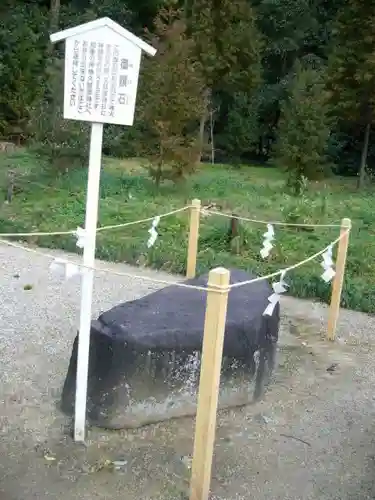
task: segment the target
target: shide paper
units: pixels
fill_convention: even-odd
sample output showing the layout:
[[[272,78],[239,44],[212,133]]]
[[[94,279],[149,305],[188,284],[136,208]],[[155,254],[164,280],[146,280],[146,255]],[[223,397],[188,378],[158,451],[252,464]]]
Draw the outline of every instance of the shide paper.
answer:
[[[147,244],[148,248],[151,248],[155,243],[157,239],[158,235],[156,229],[160,221],[160,216],[157,216],[153,219],[151,227],[148,232],[149,232],[150,235]]]
[[[272,316],[274,310],[277,303],[279,302],[281,294],[287,291],[287,287],[289,286],[284,280],[285,272],[284,272],[280,275],[280,279],[279,281],[272,284],[272,286],[274,293],[269,296],[268,299],[269,303],[264,312],[263,311],[263,316]]]
[[[260,254],[263,259],[269,256],[270,252],[273,247],[272,241],[274,240],[274,235],[275,235],[273,227],[271,224],[267,224],[267,232],[263,234],[264,239],[263,242],[263,246],[261,250],[260,249]]]
[[[333,267],[334,264],[332,256],[332,245],[330,245],[327,249],[322,255],[322,260],[323,258],[321,265],[324,271],[323,272],[321,276],[322,279],[327,283],[328,283],[332,280],[336,273]]]
[[[80,270],[79,266],[73,263],[67,261],[63,259],[56,258],[50,265],[50,270],[56,275],[64,277],[67,280],[79,274],[80,274]]]
[[[77,239],[76,246],[83,249],[85,245],[85,241],[86,233],[84,229],[80,227],[78,227],[74,234],[76,234],[75,235]]]

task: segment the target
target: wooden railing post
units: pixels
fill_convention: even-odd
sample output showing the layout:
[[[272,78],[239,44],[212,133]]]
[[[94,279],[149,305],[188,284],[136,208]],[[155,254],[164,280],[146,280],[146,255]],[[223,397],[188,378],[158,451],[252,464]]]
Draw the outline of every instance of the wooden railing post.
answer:
[[[223,268],[212,269],[209,275],[202,353],[195,435],[190,495],[190,500],[208,500],[211,478],[211,471],[216,428],[216,418],[219,392],[222,358],[228,299],[230,276],[229,271]]]
[[[188,245],[187,262],[187,268],[186,277],[189,279],[194,278],[196,274],[196,267],[198,247],[200,218],[201,202],[199,199],[193,199],[190,211],[190,224]]]
[[[340,310],[341,296],[344,279],[346,260],[349,241],[349,235],[351,227],[351,220],[347,218],[343,218],[341,224],[340,234],[344,235],[339,242],[336,263],[336,273],[333,281],[327,329],[327,339],[333,341],[335,338],[336,328]]]

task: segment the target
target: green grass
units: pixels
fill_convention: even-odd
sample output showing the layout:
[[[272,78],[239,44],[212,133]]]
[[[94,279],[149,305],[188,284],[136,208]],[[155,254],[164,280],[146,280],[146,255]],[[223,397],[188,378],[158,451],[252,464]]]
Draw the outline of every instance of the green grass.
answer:
[[[121,161],[106,158],[103,165],[99,221],[100,226],[142,219],[180,207],[199,197],[203,203],[216,202],[222,211],[228,211],[252,218],[303,223],[335,223],[348,216],[353,222],[342,301],[343,307],[375,313],[375,238],[374,193],[370,191],[358,193],[352,180],[335,178],[324,183],[313,183],[303,198],[294,198],[285,193],[283,176],[277,169],[254,167],[233,168],[226,166],[205,166],[182,187],[167,185],[157,191],[144,174],[137,161]],[[3,204],[0,217],[0,232],[47,231],[73,229],[84,224],[87,170],[83,169],[51,178],[42,174],[44,163],[29,152],[21,151],[15,155],[0,157],[0,169],[13,168],[24,174],[19,191],[10,205]],[[263,274],[291,265],[320,250],[338,236],[338,229],[333,228],[304,231],[288,228],[276,228],[276,245],[266,263],[258,256],[265,226],[242,222],[240,233],[240,254],[234,254],[227,242],[228,219],[212,216],[202,217],[198,261],[198,273],[219,265],[237,267]],[[184,274],[186,261],[188,214],[184,212],[161,221],[158,231],[160,235],[154,247],[148,250],[146,245],[150,224],[143,224],[97,234],[97,258],[134,264],[141,262],[151,267]],[[319,259],[287,275],[287,281],[291,284],[290,293],[295,296],[317,298],[327,302],[331,288],[319,278],[322,271]],[[59,237],[34,238],[33,242],[42,246],[76,251],[75,237]]]

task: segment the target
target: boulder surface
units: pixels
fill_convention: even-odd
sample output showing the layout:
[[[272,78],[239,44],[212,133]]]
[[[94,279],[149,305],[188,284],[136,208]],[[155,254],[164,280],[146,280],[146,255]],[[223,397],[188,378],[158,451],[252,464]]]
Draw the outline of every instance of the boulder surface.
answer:
[[[171,285],[138,299],[120,304],[100,315],[91,325],[90,352],[87,407],[89,419],[97,425],[112,428],[134,427],[178,416],[195,414],[196,408],[196,394],[199,378],[206,300],[206,292]],[[273,369],[279,326],[280,310],[277,304],[272,316],[262,316],[273,290],[267,281],[259,281],[230,290],[229,294],[223,353],[220,407],[231,406],[227,384],[233,388],[237,382],[255,380],[254,398],[258,399],[263,393],[264,384]],[[63,389],[61,407],[65,414],[73,415],[78,339],[77,335],[73,347],[68,370]],[[230,269],[230,284],[249,280],[257,276],[237,269]],[[184,281],[184,283],[203,287],[207,287],[208,273],[197,278]],[[139,415],[135,417],[134,410],[137,406]]]

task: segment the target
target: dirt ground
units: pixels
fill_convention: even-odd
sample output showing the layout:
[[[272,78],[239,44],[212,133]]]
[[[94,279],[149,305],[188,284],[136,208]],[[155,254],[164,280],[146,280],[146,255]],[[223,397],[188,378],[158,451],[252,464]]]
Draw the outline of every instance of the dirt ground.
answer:
[[[166,500],[187,499],[194,428],[194,420],[186,418],[125,432],[105,432],[91,428],[85,446],[75,444],[70,437],[70,422],[56,407],[76,330],[79,302],[79,283],[64,284],[49,276],[48,267],[43,259],[0,247],[1,276],[0,299],[2,307],[0,338],[1,371],[0,376],[0,500],[56,499],[77,500],[89,499]],[[219,413],[212,481],[212,500],[236,499],[279,500],[321,499],[354,500],[374,499],[375,436],[374,431],[375,397],[373,389],[375,378],[374,343],[375,317],[342,310],[337,341],[333,344],[323,339],[327,309],[322,305],[285,297],[282,302],[282,324],[278,366],[274,381],[261,403]],[[127,300],[151,291],[152,287],[133,280],[110,276],[96,280],[94,315],[121,300]],[[31,290],[24,291],[25,284],[30,284]],[[118,269],[130,269],[120,265]]]

